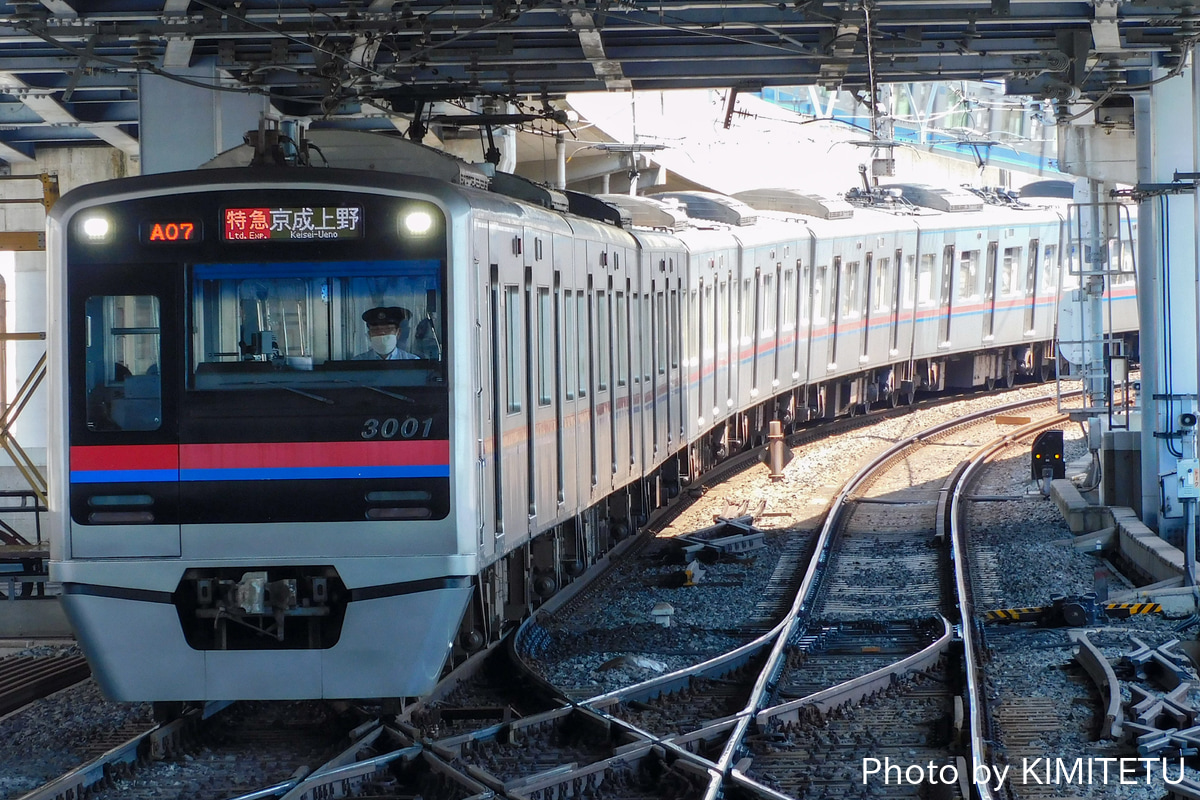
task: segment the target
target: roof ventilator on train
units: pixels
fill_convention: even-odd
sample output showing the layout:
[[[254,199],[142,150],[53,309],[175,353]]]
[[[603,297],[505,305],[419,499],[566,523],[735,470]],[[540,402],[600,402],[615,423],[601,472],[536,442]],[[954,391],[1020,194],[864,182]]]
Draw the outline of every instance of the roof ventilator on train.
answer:
[[[832,198],[791,189],[775,188],[751,190],[735,193],[733,197],[760,211],[772,211],[830,220],[853,218],[855,206],[840,198]]]

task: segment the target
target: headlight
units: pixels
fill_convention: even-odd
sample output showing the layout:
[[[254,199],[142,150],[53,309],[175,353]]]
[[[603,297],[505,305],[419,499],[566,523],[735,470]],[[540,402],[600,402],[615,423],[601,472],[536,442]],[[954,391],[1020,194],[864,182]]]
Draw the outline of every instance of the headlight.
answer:
[[[403,217],[403,229],[409,234],[416,236],[422,236],[427,234],[432,230],[434,221],[432,214],[424,210],[414,210],[405,213]]]
[[[91,214],[83,217],[80,224],[80,230],[84,239],[89,242],[95,243],[106,242],[111,236],[112,226],[108,217],[97,214]]]

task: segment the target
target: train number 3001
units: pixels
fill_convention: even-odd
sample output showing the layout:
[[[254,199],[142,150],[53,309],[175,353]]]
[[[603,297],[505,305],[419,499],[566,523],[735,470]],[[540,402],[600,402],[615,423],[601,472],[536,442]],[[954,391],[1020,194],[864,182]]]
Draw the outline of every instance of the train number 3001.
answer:
[[[409,417],[403,420],[392,418],[381,420],[374,418],[370,418],[365,421],[360,434],[361,438],[369,440],[377,438],[392,439],[398,436],[404,439],[423,438],[429,438],[433,424],[433,417],[420,420],[413,417]]]

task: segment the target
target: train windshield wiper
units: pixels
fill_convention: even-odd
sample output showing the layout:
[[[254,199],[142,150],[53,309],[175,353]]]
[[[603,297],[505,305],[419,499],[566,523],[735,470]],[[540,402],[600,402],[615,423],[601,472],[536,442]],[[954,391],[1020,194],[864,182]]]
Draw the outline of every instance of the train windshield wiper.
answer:
[[[344,383],[359,388],[367,389],[408,403],[415,403],[416,401],[407,396],[370,385],[351,381],[334,381],[337,383]]]
[[[286,390],[311,399],[330,405],[334,405],[334,401],[323,396],[288,386],[280,386],[277,388],[282,388]]]

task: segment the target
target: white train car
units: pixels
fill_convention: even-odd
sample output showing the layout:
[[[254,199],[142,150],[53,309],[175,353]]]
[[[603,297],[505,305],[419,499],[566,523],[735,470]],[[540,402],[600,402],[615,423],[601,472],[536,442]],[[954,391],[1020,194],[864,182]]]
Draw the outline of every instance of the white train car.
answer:
[[[313,134],[332,167],[227,168],[123,180],[74,190],[55,207],[50,226],[52,450],[50,468],[52,578],[64,585],[64,606],[104,691],[112,698],[176,703],[211,699],[418,696],[430,690],[446,664],[487,644],[644,522],[648,514],[721,459],[764,439],[770,420],[792,429],[803,421],[912,399],[916,391],[1013,381],[1017,372],[1042,378],[1053,361],[1050,274],[1063,254],[1059,218],[1052,210],[978,208],[955,212],[862,208],[785,191],[747,197],[764,211],[729,198],[683,192],[665,200],[585,196],[546,190],[386,137],[319,131]]]

